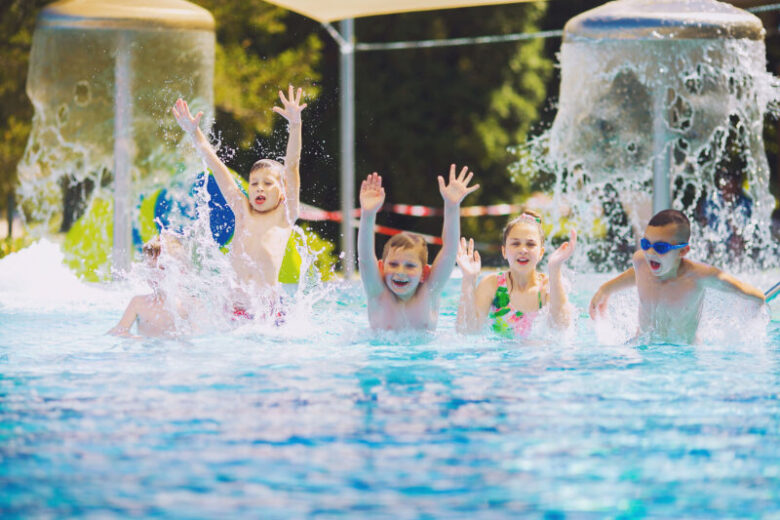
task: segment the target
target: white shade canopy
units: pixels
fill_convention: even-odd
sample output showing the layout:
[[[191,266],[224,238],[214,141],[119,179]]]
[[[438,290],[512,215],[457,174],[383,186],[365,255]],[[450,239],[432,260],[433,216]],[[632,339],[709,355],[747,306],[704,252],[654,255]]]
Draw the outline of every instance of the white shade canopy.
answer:
[[[303,15],[321,22],[330,22],[344,19],[386,14],[406,12],[480,6],[526,2],[531,0],[390,0],[267,0],[271,3]]]

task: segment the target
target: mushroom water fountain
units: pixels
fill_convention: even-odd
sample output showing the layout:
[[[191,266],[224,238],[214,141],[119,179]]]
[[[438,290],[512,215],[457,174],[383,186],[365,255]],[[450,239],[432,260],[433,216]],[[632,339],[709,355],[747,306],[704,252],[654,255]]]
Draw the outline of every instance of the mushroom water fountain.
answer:
[[[139,200],[151,187],[168,185],[176,172],[188,169],[191,159],[176,150],[181,137],[168,110],[179,96],[188,98],[195,109],[204,111],[206,121],[213,112],[214,20],[209,12],[183,0],[65,0],[48,5],[39,15],[33,41],[26,91],[34,106],[32,131],[19,169],[20,185],[17,193],[28,227],[65,233],[64,244],[67,263],[88,280],[100,280],[127,269],[144,230],[139,221]]]
[[[732,264],[737,250],[742,262],[765,266],[774,262],[769,220],[775,203],[768,190],[769,172],[762,136],[765,114],[777,95],[777,80],[766,71],[764,29],[758,17],[728,4],[712,0],[618,0],[580,14],[566,23],[560,56],[561,78],[558,112],[550,131],[536,145],[542,144],[545,166],[556,174],[555,190],[570,200],[589,200],[574,205],[584,229],[589,229],[598,217],[619,228],[622,215],[623,229],[612,230],[631,251],[634,238],[654,212],[671,207],[684,211],[693,220],[693,253],[713,263]],[[740,204],[722,194],[728,182],[740,192]],[[602,265],[619,264],[618,258],[594,255]]]

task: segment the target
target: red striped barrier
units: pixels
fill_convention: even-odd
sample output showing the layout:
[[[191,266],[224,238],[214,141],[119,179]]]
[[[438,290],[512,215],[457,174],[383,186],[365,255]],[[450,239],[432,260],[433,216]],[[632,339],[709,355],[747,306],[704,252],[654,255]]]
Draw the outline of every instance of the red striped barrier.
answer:
[[[505,204],[487,206],[476,206],[461,208],[461,216],[504,215],[520,211],[521,205]],[[299,218],[308,221],[329,221],[340,222],[342,218],[342,211],[327,211],[301,202]],[[384,205],[382,210],[404,215],[424,217],[443,215],[443,210],[439,208],[399,204],[391,205]],[[374,229],[375,233],[391,236],[406,231],[404,230],[375,224]],[[443,244],[441,237],[415,232],[429,244],[439,245]],[[360,209],[356,207],[353,211],[353,227],[359,227]],[[495,245],[480,243],[474,243],[481,249],[495,249]]]
[[[392,236],[404,232],[404,230],[378,225],[373,226],[376,233]],[[434,236],[417,232],[413,232],[417,235],[423,238],[426,242],[430,244],[441,245],[443,244],[441,237]]]
[[[520,212],[524,206],[518,204],[497,204],[482,206],[471,206],[461,208],[460,215],[465,217],[486,216],[503,216]],[[409,216],[424,217],[442,216],[444,209],[418,205],[394,204],[385,204],[381,210],[392,213]],[[328,211],[306,204],[301,204],[300,218],[309,221],[330,221],[339,222],[343,219],[341,211]],[[360,209],[353,209],[353,218],[360,218]]]
[[[312,221],[331,221],[340,222],[342,219],[340,211],[327,211],[316,207],[301,203],[300,205],[299,218],[303,220]]]

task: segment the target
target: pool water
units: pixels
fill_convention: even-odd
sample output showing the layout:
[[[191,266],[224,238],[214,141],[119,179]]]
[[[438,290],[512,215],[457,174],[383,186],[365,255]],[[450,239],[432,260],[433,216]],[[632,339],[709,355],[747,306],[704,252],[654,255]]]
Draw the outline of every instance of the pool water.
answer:
[[[491,337],[462,337],[453,332],[460,283],[453,279],[444,295],[438,332],[428,335],[372,334],[368,329],[362,290],[356,281],[333,286],[311,309],[309,319],[277,328],[250,324],[231,331],[173,340],[131,340],[104,335],[117,322],[131,292],[130,287],[84,285],[50,266],[51,255],[40,250],[22,262],[12,256],[0,261],[0,512],[0,518],[123,517],[228,518],[388,518],[657,518],[772,517],[780,515],[780,321],[743,324],[723,318],[722,327],[738,333],[700,345],[628,345],[608,340],[584,317],[569,338],[547,336],[523,345]],[[578,276],[574,301],[582,309],[603,277]],[[49,271],[25,276],[16,263]]]

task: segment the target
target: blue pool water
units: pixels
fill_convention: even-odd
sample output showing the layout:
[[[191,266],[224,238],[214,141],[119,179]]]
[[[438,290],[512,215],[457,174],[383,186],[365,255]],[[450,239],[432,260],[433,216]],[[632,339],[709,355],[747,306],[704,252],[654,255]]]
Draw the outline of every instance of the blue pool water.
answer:
[[[361,288],[355,282],[338,286],[314,306],[310,320],[276,329],[251,326],[182,340],[126,340],[103,334],[118,320],[131,289],[84,286],[61,272],[25,278],[3,259],[0,272],[0,518],[125,517],[220,518],[517,518],[659,518],[772,517],[780,514],[780,322],[745,326],[726,342],[714,341],[698,346],[653,345],[628,346],[603,341],[589,321],[581,318],[572,337],[518,345],[494,338],[465,338],[453,332],[459,283],[453,279],[444,296],[441,321],[436,335],[372,335],[368,330]],[[574,302],[582,307],[602,277],[580,276]],[[740,324],[723,318],[723,327],[740,330]]]

